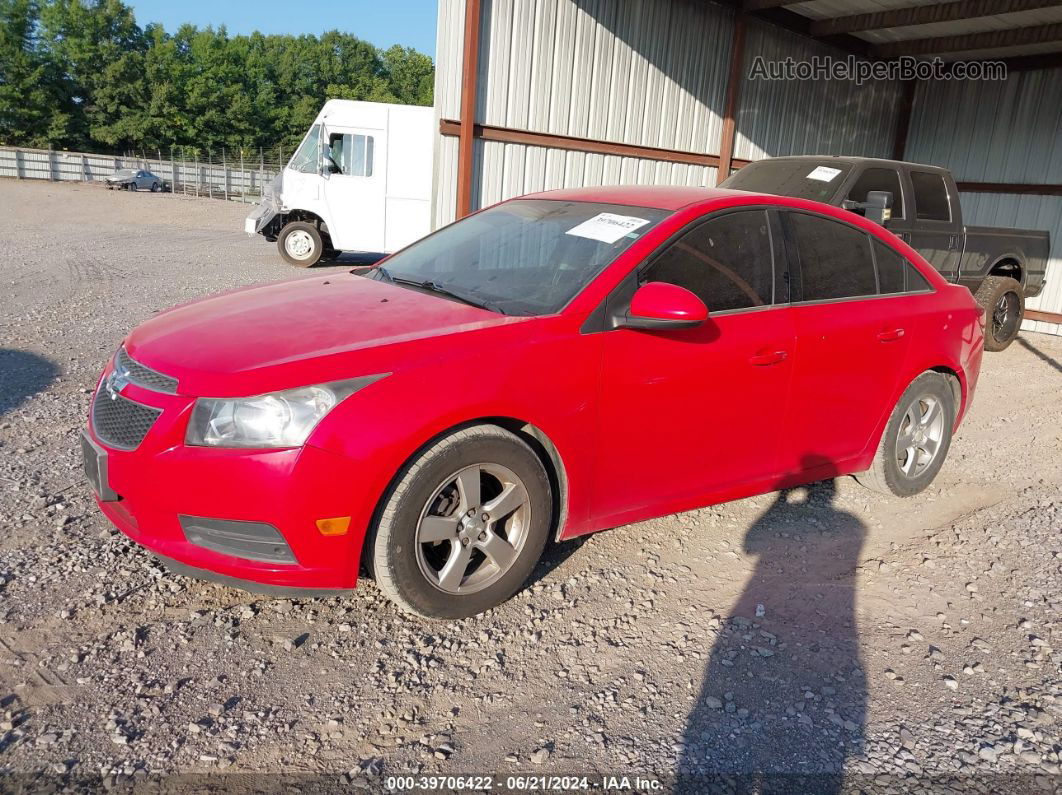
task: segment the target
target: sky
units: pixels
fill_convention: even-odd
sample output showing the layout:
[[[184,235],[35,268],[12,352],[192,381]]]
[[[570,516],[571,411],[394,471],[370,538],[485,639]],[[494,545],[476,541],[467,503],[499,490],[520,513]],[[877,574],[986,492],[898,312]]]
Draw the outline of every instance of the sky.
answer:
[[[152,22],[159,22],[171,33],[187,21],[200,27],[225,25],[230,34],[247,34],[256,30],[268,34],[320,34],[333,28],[351,34],[385,48],[395,44],[409,46],[434,58],[438,0],[303,0],[294,4],[288,0],[159,0],[125,0],[134,10],[138,24],[143,27]]]

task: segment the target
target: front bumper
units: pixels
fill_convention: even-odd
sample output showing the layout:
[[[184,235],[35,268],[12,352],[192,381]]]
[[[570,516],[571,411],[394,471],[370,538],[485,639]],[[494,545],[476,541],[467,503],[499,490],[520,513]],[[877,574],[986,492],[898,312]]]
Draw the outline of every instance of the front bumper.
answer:
[[[86,432],[91,446],[103,452],[106,462],[94,471],[104,473],[105,483],[92,483],[99,508],[122,533],[159,556],[217,576],[266,586],[319,590],[347,590],[356,585],[364,535],[372,512],[371,501],[357,489],[364,474],[352,460],[312,446],[274,450],[240,450],[185,446],[182,439],[195,400],[182,396],[161,394],[129,384],[121,396],[162,410],[155,424],[135,450],[121,450],[105,444],[90,426]],[[290,549],[294,562],[243,559],[190,541],[180,518],[200,517],[231,522],[265,523],[277,529]],[[317,530],[316,520],[350,515],[350,528],[344,536],[324,536]]]

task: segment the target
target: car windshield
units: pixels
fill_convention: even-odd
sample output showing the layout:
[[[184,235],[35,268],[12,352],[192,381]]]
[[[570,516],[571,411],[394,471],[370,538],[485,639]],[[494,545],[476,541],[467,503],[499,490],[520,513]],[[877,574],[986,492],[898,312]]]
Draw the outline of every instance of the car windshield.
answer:
[[[114,176],[121,177],[130,177],[134,176],[134,171],[130,169],[120,169],[116,171]]]
[[[783,159],[757,161],[745,166],[721,183],[719,187],[826,202],[832,197],[851,169],[851,165],[830,159],[816,160],[788,160]]]
[[[543,315],[559,311],[614,259],[670,213],[660,209],[574,201],[526,199],[507,202],[471,216],[446,227],[388,258],[372,277],[432,289],[509,315]]]

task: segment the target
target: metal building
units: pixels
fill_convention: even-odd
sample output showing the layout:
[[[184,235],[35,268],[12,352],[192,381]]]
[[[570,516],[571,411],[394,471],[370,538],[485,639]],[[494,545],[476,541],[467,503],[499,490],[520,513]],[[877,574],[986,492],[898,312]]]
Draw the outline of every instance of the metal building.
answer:
[[[840,154],[893,157],[949,167],[959,183],[966,222],[1051,230],[1052,248],[1045,292],[1029,301],[1025,329],[1062,334],[1062,21],[1061,0],[660,0],[440,0],[435,95],[437,122],[434,222],[437,226],[508,197],[551,188],[601,184],[676,184],[713,186],[733,169],[762,157],[791,154]],[[951,61],[1002,60],[1009,73],[1005,81],[935,80],[765,80],[754,77],[757,58],[773,62],[852,58],[860,64],[902,57]]]

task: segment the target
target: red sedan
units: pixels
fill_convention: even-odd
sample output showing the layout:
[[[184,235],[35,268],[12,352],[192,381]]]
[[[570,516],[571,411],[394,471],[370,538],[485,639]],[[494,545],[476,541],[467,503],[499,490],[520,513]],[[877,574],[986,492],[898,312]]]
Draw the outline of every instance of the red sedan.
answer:
[[[449,226],[394,255],[365,275],[332,274],[240,290],[170,309],[132,331],[102,375],[83,442],[86,468],[102,510],[118,528],[183,572],[272,592],[302,594],[352,589],[363,565],[401,608],[424,616],[461,618],[505,601],[524,584],[547,542],[850,472],[871,486],[905,497],[921,491],[935,478],[973,394],[982,355],[983,319],[968,290],[947,283],[915,251],[878,226],[848,212],[813,202],[733,191],[675,188],[598,188],[544,193],[507,201]]]

